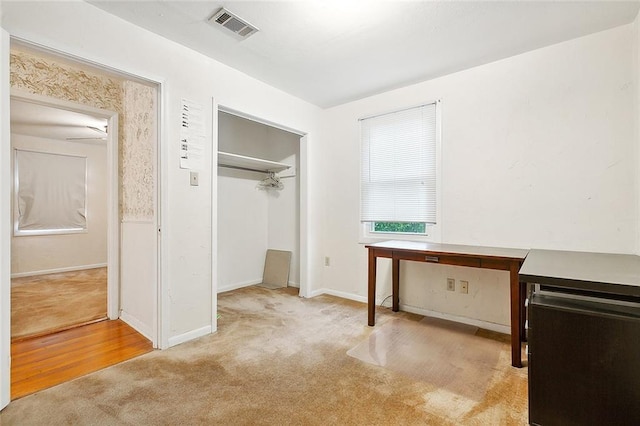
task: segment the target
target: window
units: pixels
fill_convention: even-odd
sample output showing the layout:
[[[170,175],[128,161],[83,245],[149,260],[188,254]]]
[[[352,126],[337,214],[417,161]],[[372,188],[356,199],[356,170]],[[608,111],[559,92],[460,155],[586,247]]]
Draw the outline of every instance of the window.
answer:
[[[371,232],[390,233],[422,234],[426,234],[426,223],[420,222],[371,222]]]
[[[16,150],[15,161],[15,198],[14,235],[40,235],[45,234],[85,232],[87,228],[86,213],[86,158],[75,156],[20,150]]]
[[[417,234],[427,234],[430,227],[437,223],[437,136],[437,102],[367,118],[361,120],[361,222],[367,224],[368,231],[374,233]]]

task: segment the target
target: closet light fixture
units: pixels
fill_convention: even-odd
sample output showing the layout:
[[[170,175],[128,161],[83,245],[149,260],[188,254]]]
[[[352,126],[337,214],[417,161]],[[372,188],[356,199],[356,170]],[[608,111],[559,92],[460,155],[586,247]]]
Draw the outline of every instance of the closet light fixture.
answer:
[[[229,11],[223,8],[222,8],[212,16],[208,21],[213,25],[218,27],[222,27],[229,31],[230,34],[241,40],[245,39],[259,31],[257,27],[256,27]]]

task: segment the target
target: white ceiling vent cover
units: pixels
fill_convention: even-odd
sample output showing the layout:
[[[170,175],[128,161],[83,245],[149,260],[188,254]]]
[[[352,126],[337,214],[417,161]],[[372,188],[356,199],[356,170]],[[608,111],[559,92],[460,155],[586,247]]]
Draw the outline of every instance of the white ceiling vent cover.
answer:
[[[259,31],[258,28],[250,24],[227,10],[223,8],[216,12],[209,20],[210,23],[215,26],[222,26],[232,33],[237,39],[243,40]]]

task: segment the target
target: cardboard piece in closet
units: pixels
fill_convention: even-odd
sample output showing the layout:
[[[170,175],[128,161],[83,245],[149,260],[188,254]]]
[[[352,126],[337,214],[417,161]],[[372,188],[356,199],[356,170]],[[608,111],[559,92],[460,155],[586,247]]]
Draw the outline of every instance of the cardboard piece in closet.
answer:
[[[289,251],[276,250],[268,249],[267,251],[263,276],[263,282],[259,286],[272,289],[287,287],[288,284],[291,258],[291,252]]]

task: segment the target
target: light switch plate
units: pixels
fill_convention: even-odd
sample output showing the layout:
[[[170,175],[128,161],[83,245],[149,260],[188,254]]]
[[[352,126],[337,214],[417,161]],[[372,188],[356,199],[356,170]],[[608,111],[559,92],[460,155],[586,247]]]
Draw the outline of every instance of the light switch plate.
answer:
[[[199,180],[198,172],[190,172],[190,185],[193,186],[199,186]]]

